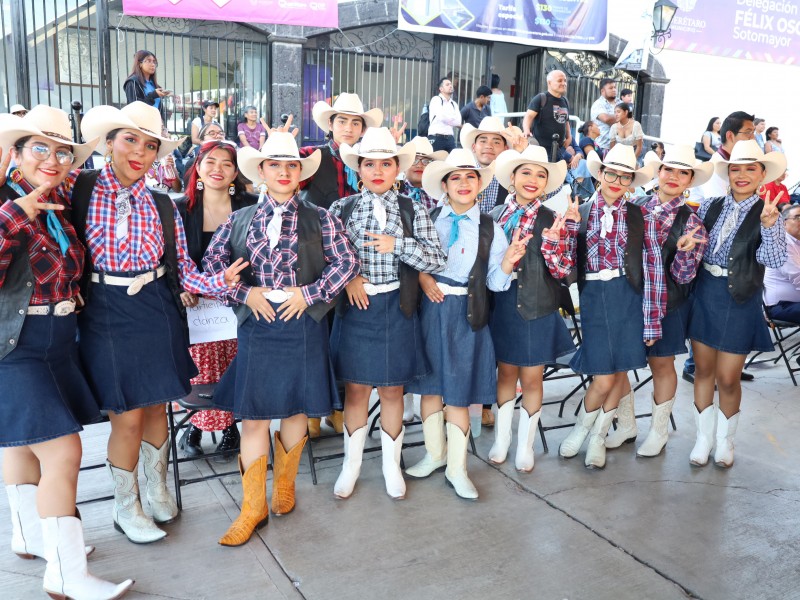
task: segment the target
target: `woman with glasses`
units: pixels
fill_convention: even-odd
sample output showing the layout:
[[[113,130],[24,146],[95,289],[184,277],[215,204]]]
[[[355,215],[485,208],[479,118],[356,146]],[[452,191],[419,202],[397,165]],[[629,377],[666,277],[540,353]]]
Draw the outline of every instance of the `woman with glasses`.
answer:
[[[416,149],[415,160],[405,172],[405,177],[400,192],[425,206],[426,210],[430,211],[436,207],[441,193],[431,196],[423,189],[422,178],[426,168],[435,160],[444,160],[447,156],[447,151],[440,151],[434,152],[430,141],[425,137],[418,136],[411,140]]]
[[[161,116],[162,124],[166,124],[166,110],[163,99],[171,95],[172,91],[163,89],[157,82],[155,73],[158,66],[158,61],[152,52],[145,50],[140,50],[135,53],[133,68],[123,85],[126,96],[126,102],[129,104],[136,101],[141,101],[158,109]]]
[[[224,132],[221,126],[217,122],[212,122],[205,125],[200,129],[199,138],[203,144],[212,141],[226,142]],[[188,189],[190,184],[191,175],[195,164],[197,160],[200,147],[199,146],[193,150],[193,154],[188,159],[184,168],[184,189]]]
[[[593,376],[573,428],[560,447],[560,456],[567,458],[576,456],[588,436],[589,440],[585,460],[587,468],[604,468],[606,460],[605,439],[621,398],[632,392],[626,371],[647,366],[645,345],[650,346],[660,339],[666,289],[655,221],[644,218],[641,208],[626,201],[629,189],[643,184],[651,179],[652,167],[638,168],[632,146],[617,144],[607,154],[603,162],[596,153],[590,153],[587,162],[591,174],[601,184],[591,200],[579,207],[580,223],[578,232],[576,257],[583,337],[581,346],[569,365],[576,372]]]
[[[82,425],[99,421],[99,408],[80,368],[76,343],[77,324],[75,311],[81,302],[78,283],[84,268],[84,249],[71,225],[61,214],[68,202],[59,187],[75,164],[81,164],[91,154],[94,143],[73,144],[68,114],[60,110],[39,104],[22,119],[11,115],[0,116],[0,148],[16,162],[0,188],[0,340],[0,445],[3,449],[3,474],[12,520],[12,550],[24,559],[45,558],[44,591],[55,598],[119,598],[134,584],[130,579],[118,585],[88,575],[86,557],[94,548],[84,546],[83,528],[76,509],[76,488],[82,452],[80,436]]]

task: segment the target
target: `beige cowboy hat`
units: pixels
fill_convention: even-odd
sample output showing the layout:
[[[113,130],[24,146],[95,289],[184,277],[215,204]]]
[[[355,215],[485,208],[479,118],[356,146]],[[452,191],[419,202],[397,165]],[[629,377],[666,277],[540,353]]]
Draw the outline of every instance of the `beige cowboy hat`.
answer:
[[[481,168],[476,166],[474,157],[471,151],[462,148],[452,150],[444,160],[437,160],[429,165],[425,170],[422,177],[422,186],[425,192],[433,198],[439,198],[443,195],[442,180],[451,173],[458,170],[475,170],[481,178],[481,185],[479,191],[483,191],[490,184],[494,174],[494,165]]]
[[[434,151],[431,143],[427,137],[416,136],[409,142],[414,145],[417,156],[422,156],[434,160],[443,160],[448,156],[448,152],[444,150]]]
[[[312,107],[312,115],[313,119],[319,128],[324,132],[328,132],[331,127],[330,120],[332,116],[339,113],[362,117],[367,128],[372,127],[379,127],[383,121],[383,110],[376,108],[365,112],[362,102],[356,93],[342,93],[337,97],[332,106],[323,101],[319,101]]]
[[[141,101],[135,101],[120,109],[106,105],[95,106],[87,111],[81,122],[81,130],[85,139],[100,139],[96,150],[102,154],[107,153],[106,144],[106,137],[109,132],[118,129],[129,129],[138,131],[145,135],[159,140],[160,144],[157,156],[158,159],[164,158],[180,145],[183,140],[174,140],[162,136],[163,125],[159,110]]]
[[[691,169],[694,174],[688,188],[698,187],[704,184],[713,176],[714,170],[714,164],[697,160],[694,154],[694,148],[687,145],[676,145],[667,147],[663,161],[659,159],[657,154],[651,150],[644,156],[644,164],[651,167],[653,176],[656,177],[659,169],[661,165],[676,169]]]
[[[787,164],[785,154],[777,152],[764,153],[755,140],[742,140],[735,144],[727,161],[721,157],[714,165],[717,175],[725,181],[729,181],[728,168],[729,164],[744,164],[761,163],[765,169],[765,177],[762,183],[766,184],[776,180],[786,170]]]
[[[499,155],[495,162],[495,175],[501,185],[507,189],[511,186],[511,175],[518,166],[525,164],[535,164],[547,170],[548,174],[547,184],[544,190],[544,194],[549,194],[556,191],[563,185],[567,172],[567,166],[564,160],[554,163],[548,162],[548,154],[544,147],[536,146],[528,146],[522,153],[512,150],[506,150]]]
[[[341,159],[347,166],[356,171],[358,170],[358,157],[377,159],[397,157],[399,162],[399,171],[403,172],[409,168],[414,161],[416,153],[415,145],[410,142],[399,148],[389,129],[385,127],[369,127],[360,142],[352,146],[344,143],[339,148]]]
[[[260,184],[263,178],[258,171],[259,165],[266,160],[297,161],[301,163],[301,171],[300,180],[302,181],[312,176],[319,167],[321,159],[321,153],[319,149],[315,150],[312,154],[305,158],[300,157],[298,147],[294,137],[291,133],[278,131],[272,132],[259,151],[251,147],[245,147],[238,150],[237,161],[240,172],[248,179],[256,184]]]
[[[505,139],[508,148],[512,142],[511,136],[504,126],[501,120],[496,117],[489,116],[482,119],[477,129],[472,124],[467,124],[462,127],[460,133],[460,143],[463,148],[470,149],[479,135],[487,133],[499,135]]]
[[[23,118],[10,114],[0,115],[0,147],[5,153],[21,138],[29,136],[40,136],[50,140],[70,147],[75,159],[73,165],[78,166],[85,162],[91,155],[98,141],[95,136],[90,143],[76,144],[72,138],[72,130],[68,114],[60,109],[41,104],[31,109]]]
[[[606,155],[605,160],[601,160],[596,152],[590,151],[586,160],[588,169],[594,178],[599,180],[601,167],[605,166],[618,171],[630,173],[634,175],[633,180],[630,185],[632,187],[638,187],[643,185],[653,178],[653,169],[651,165],[647,165],[641,169],[637,169],[637,163],[635,153],[633,147],[621,144],[616,144]]]

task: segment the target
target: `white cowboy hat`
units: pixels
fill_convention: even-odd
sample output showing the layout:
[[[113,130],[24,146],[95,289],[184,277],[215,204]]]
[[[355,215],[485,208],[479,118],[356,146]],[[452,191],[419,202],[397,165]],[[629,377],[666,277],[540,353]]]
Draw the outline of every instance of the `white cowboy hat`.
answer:
[[[356,93],[342,93],[337,97],[332,106],[323,101],[319,101],[312,107],[312,116],[314,121],[322,131],[327,132],[331,129],[331,125],[330,120],[332,116],[339,113],[362,117],[365,123],[365,127],[379,127],[383,121],[383,110],[376,108],[365,112],[362,102]]]
[[[341,159],[347,166],[356,171],[358,170],[358,157],[377,159],[397,157],[399,162],[399,171],[402,172],[408,169],[414,161],[416,153],[415,145],[410,142],[399,148],[389,129],[385,127],[370,127],[366,131],[361,141],[353,146],[343,143],[339,148]]]
[[[409,142],[415,146],[416,155],[425,157],[434,160],[443,160],[448,157],[448,152],[444,150],[434,151],[431,143],[427,137],[416,136]]]
[[[715,164],[716,174],[725,181],[729,182],[728,169],[729,164],[745,164],[760,163],[765,167],[765,177],[762,183],[767,184],[777,179],[786,169],[787,165],[785,154],[777,152],[764,153],[755,140],[741,140],[734,145],[728,161],[721,157]]]
[[[714,170],[714,164],[697,160],[694,154],[694,147],[686,145],[676,145],[667,147],[663,161],[659,159],[656,153],[650,150],[644,157],[644,164],[652,167],[653,171],[653,176],[657,178],[659,167],[663,165],[675,169],[691,169],[694,173],[693,177],[688,187],[691,188],[698,187],[704,184],[713,176]]]
[[[240,172],[248,179],[257,185],[264,179],[257,170],[264,160],[297,161],[301,163],[301,171],[300,180],[302,181],[312,176],[318,169],[321,159],[321,153],[319,149],[315,150],[312,154],[305,158],[300,157],[298,147],[294,137],[291,133],[275,131],[269,136],[260,150],[250,147],[241,148],[237,155],[237,161]]]
[[[564,160],[554,163],[548,162],[548,152],[542,146],[528,146],[522,153],[512,150],[506,150],[499,155],[495,162],[495,175],[501,185],[507,189],[511,184],[511,175],[518,166],[525,164],[535,164],[547,170],[548,174],[547,184],[543,193],[548,194],[556,191],[563,185],[567,172],[567,166]]]
[[[500,135],[506,142],[506,146],[510,147],[512,140],[510,135],[499,118],[490,116],[482,119],[477,129],[472,124],[467,124],[463,126],[460,132],[460,141],[462,148],[471,149],[477,137],[482,134],[493,134]]]
[[[95,106],[87,111],[81,122],[81,130],[85,138],[90,139],[100,138],[96,150],[102,154],[107,154],[106,137],[109,132],[118,129],[129,129],[138,131],[147,136],[159,140],[160,144],[157,156],[158,159],[164,158],[180,145],[182,140],[175,141],[162,135],[163,124],[159,110],[141,101],[135,101],[120,109],[106,105]]]
[[[616,144],[606,155],[605,159],[601,160],[596,152],[590,150],[587,160],[587,167],[594,178],[600,180],[600,167],[605,166],[611,168],[617,171],[630,173],[634,175],[633,180],[630,185],[632,187],[640,187],[653,178],[653,169],[650,164],[638,170],[635,153],[633,147],[622,144]]]
[[[83,144],[76,144],[72,138],[72,130],[68,114],[60,109],[41,104],[31,109],[23,118],[10,114],[0,115],[0,147],[5,153],[21,138],[29,136],[40,136],[50,140],[70,147],[75,159],[73,165],[77,167],[86,161],[92,153],[98,138],[93,138],[91,142]]]
[[[425,192],[433,198],[439,198],[443,195],[442,183],[444,178],[451,173],[458,170],[475,170],[481,178],[481,185],[479,191],[486,189],[491,182],[494,174],[494,165],[481,168],[476,166],[474,156],[470,150],[459,148],[451,151],[445,160],[437,160],[429,165],[424,171],[422,179],[422,186]]]

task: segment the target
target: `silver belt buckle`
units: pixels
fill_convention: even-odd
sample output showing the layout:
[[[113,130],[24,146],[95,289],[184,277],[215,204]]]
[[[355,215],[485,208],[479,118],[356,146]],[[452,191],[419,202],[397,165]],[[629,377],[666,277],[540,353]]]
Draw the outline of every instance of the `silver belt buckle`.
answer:
[[[713,276],[718,277],[722,276],[724,272],[722,267],[714,264],[706,263],[706,268]]]
[[[273,289],[268,292],[264,293],[264,297],[270,302],[278,304],[282,304],[292,297],[293,293],[291,292],[287,292],[282,289]]]
[[[69,300],[63,301],[56,304],[53,309],[53,314],[56,316],[66,316],[74,312],[76,304],[74,298]]]
[[[146,278],[147,275],[137,275],[129,285],[127,289],[127,295],[132,296],[138,294],[147,282]]]
[[[609,281],[613,278],[613,274],[611,269],[604,269],[599,272],[599,279],[602,281]]]
[[[367,295],[372,296],[377,295],[378,291],[377,286],[374,284],[367,282],[363,284],[364,290]]]

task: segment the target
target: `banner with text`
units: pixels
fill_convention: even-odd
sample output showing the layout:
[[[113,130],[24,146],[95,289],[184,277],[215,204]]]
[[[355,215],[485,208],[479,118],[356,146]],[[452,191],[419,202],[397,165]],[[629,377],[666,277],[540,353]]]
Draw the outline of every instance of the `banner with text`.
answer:
[[[583,49],[608,51],[607,0],[468,0],[399,0],[398,28],[405,30],[483,39],[557,48]]]
[[[797,65],[800,60],[800,0],[727,0],[723,3],[718,0],[675,0],[679,7],[671,26],[671,36],[664,46],[669,49],[727,57],[789,65]]]
[[[237,339],[237,319],[231,308],[226,306],[217,300],[200,297],[197,306],[187,309],[187,314],[191,344],[210,342],[233,339]]]
[[[338,0],[123,0],[123,11],[126,15],[225,21],[327,27],[338,27]]]

